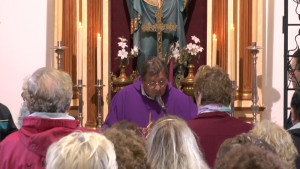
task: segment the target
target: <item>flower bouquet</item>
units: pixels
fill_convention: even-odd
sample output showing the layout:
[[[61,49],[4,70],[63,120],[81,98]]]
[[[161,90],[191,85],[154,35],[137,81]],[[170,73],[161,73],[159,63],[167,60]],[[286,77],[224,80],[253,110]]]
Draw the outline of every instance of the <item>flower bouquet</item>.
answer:
[[[118,51],[118,54],[116,58],[114,59],[120,59],[121,61],[120,66],[123,65],[128,65],[129,63],[129,59],[133,57],[137,57],[139,53],[138,47],[136,46],[135,46],[131,49],[130,53],[127,52],[125,48],[129,47],[128,46],[127,43],[127,39],[126,39],[122,37],[117,38],[121,41],[118,42],[118,46],[122,48]]]
[[[195,36],[191,36],[192,41],[193,39],[193,43],[191,42],[189,43],[180,50],[178,41],[170,46],[168,57],[168,63],[169,63],[174,59],[175,61],[175,65],[173,66],[177,67],[177,65],[186,64],[190,64],[197,55],[199,60],[200,56],[200,52],[201,52],[204,50],[202,46],[200,44],[200,39]]]
[[[200,39],[195,36],[191,36],[191,38],[193,42],[189,43],[180,50],[180,46],[178,42],[176,42],[170,46],[169,51],[167,55],[167,62],[169,65],[169,70],[170,72],[169,77],[169,81],[173,81],[174,84],[178,89],[182,89],[182,79],[184,79],[185,71],[186,67],[188,67],[188,73],[187,78],[189,79],[193,79],[193,71],[194,65],[192,64],[193,60],[197,55],[198,57],[198,61],[200,57],[200,51],[201,53],[204,49],[200,44]],[[175,70],[175,74],[174,75],[175,79],[173,80],[173,70]]]

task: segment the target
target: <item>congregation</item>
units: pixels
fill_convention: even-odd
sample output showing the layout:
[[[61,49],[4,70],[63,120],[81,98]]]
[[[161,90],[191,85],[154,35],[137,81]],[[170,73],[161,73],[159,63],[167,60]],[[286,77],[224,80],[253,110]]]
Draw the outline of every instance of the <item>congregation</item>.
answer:
[[[93,130],[80,127],[79,121],[67,114],[73,95],[71,75],[53,68],[45,67],[36,70],[29,78],[24,80],[22,96],[24,101],[19,120],[21,125],[18,131],[13,126],[10,132],[5,127],[5,133],[10,133],[0,143],[0,169],[17,169],[21,168],[42,169],[153,169],[242,169],[256,168],[261,169],[269,168],[276,169],[294,169],[299,168],[299,149],[300,145],[298,132],[300,124],[300,91],[296,90],[291,103],[291,116],[294,127],[287,131],[272,121],[261,121],[254,124],[249,124],[232,116],[230,107],[232,84],[227,73],[219,67],[200,66],[195,77],[194,90],[195,102],[170,84],[167,79],[168,72],[165,63],[156,57],[147,60],[142,66],[141,75],[134,84],[127,86],[114,97],[105,125],[102,130]],[[1,136],[4,131],[1,127],[2,121],[0,127]],[[162,98],[163,106],[157,98]]]

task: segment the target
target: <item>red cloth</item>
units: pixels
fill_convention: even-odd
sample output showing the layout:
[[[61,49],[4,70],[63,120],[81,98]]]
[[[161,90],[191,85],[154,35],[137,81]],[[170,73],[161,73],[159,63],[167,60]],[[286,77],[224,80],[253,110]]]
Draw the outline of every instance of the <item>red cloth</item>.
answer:
[[[198,144],[205,157],[206,161],[211,168],[213,168],[217,153],[221,144],[222,144],[225,139],[233,137],[242,133],[245,133],[252,129],[252,125],[247,123],[243,121],[230,116],[224,112],[213,112],[209,113],[202,113],[197,116],[192,120],[187,122],[189,126],[194,132],[198,138]]]
[[[45,165],[45,156],[48,148],[52,143],[57,141],[64,136],[68,135],[76,130],[87,131],[92,131],[87,129],[81,128],[79,126],[79,121],[75,120],[59,119],[48,119],[37,117],[25,117],[22,128],[19,131],[12,134],[5,138],[0,144],[0,152],[1,156],[0,161],[0,168],[3,169],[43,169]]]

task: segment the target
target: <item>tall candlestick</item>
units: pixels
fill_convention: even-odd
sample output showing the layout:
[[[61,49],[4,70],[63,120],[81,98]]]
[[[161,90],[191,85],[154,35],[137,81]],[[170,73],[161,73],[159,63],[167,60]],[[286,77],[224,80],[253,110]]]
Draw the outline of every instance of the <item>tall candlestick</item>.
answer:
[[[77,41],[78,39],[77,45],[78,43],[78,64],[77,62],[78,66],[78,75],[77,73],[78,77],[77,76],[78,80],[82,80],[83,76],[82,77],[83,73],[82,74],[83,70],[83,58],[82,54],[83,56],[82,49],[82,28],[81,21],[78,26],[78,37]]]
[[[212,62],[211,66],[216,66],[217,60],[217,39],[215,34],[213,34],[213,38],[212,51]]]
[[[230,71],[231,76],[231,80],[234,81],[236,80],[236,62],[235,47],[235,28],[233,24],[232,24],[230,28],[230,52],[231,62],[230,60],[231,66],[230,70],[231,72]]]
[[[100,80],[101,78],[101,65],[102,67],[101,60],[101,39],[102,39],[100,35],[101,34],[97,34],[97,80]]]

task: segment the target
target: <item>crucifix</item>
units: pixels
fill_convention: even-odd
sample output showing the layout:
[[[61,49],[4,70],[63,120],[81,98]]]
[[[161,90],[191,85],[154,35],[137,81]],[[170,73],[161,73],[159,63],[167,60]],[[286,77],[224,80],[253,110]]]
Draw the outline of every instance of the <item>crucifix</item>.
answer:
[[[177,30],[177,25],[173,23],[167,24],[163,24],[162,19],[163,18],[162,5],[159,5],[157,11],[155,12],[156,22],[154,25],[148,24],[143,24],[141,28],[142,28],[142,30],[146,32],[153,31],[157,33],[157,56],[161,59],[163,59],[162,40],[162,35],[164,30],[175,31]]]

